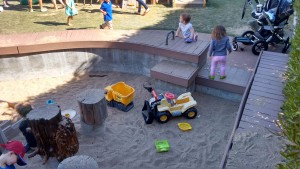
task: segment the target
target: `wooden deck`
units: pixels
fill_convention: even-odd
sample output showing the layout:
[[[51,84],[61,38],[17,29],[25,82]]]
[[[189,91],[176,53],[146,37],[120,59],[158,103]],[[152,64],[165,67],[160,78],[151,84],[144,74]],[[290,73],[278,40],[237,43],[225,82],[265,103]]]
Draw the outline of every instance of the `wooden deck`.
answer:
[[[211,81],[208,77],[210,70],[210,66],[211,65],[207,64],[199,71],[197,78],[196,79],[196,83],[205,86],[218,89],[224,90],[242,95],[243,94],[248,83],[251,75],[252,74],[252,70],[247,70],[243,68],[232,66],[227,66],[226,69],[226,75],[227,75],[226,79],[219,79],[219,74],[217,71],[216,75],[217,75],[215,79]]]
[[[267,52],[266,50],[262,55],[251,87],[241,119],[239,126],[239,128],[243,129],[247,129],[258,128],[263,127],[277,132],[279,128],[275,125],[274,121],[277,120],[277,116],[281,109],[280,109],[284,100],[284,96],[282,92],[284,85],[284,74],[287,69],[288,55],[279,53]]]
[[[206,5],[206,0],[204,3],[204,0],[176,0],[175,2],[175,6],[178,7],[205,7]]]
[[[206,39],[201,39],[201,34],[198,41],[190,44],[184,43],[184,40],[180,38],[175,38],[175,40],[170,39],[168,45],[165,45],[166,41],[166,36],[169,31],[153,30],[68,30],[64,31],[30,33],[24,34],[4,35],[0,35],[0,57],[4,55],[9,55],[24,54],[57,50],[69,49],[92,48],[109,48],[128,49],[133,50],[170,57],[176,59],[195,63],[199,63],[199,55],[203,53],[207,48],[209,44]]]

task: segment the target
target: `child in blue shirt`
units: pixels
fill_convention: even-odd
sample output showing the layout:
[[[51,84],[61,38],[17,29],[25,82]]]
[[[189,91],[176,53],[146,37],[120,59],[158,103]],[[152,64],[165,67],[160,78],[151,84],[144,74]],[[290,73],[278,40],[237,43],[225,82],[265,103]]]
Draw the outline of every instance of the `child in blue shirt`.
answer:
[[[104,28],[108,27],[108,29],[113,29],[112,22],[112,2],[111,4],[110,0],[103,0],[105,1],[101,4],[100,11],[102,13],[104,17],[104,22],[101,26],[100,24],[100,29],[106,29]]]
[[[177,30],[175,36],[178,37],[184,38],[186,43],[190,43],[194,41],[197,41],[198,37],[197,33],[195,32],[193,27],[191,23],[190,24],[191,16],[189,14],[183,13],[180,16],[179,21],[179,25]]]

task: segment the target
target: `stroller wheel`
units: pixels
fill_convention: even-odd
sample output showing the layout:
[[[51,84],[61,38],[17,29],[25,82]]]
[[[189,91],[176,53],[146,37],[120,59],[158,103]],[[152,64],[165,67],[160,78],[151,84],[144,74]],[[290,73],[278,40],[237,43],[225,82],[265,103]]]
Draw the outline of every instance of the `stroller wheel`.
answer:
[[[282,53],[286,53],[290,46],[290,43],[287,44],[286,43],[283,49],[282,48]]]
[[[246,31],[240,36],[250,39],[251,41],[255,40],[254,36],[253,38],[254,32],[252,31]],[[245,45],[249,45],[251,44],[247,43],[241,42]]]
[[[261,51],[267,51],[268,49],[268,44],[266,42],[262,41],[258,41],[254,43],[252,49],[252,53],[255,55],[259,55]]]
[[[239,46],[238,46],[237,42],[232,42],[232,49],[233,51],[237,51]]]

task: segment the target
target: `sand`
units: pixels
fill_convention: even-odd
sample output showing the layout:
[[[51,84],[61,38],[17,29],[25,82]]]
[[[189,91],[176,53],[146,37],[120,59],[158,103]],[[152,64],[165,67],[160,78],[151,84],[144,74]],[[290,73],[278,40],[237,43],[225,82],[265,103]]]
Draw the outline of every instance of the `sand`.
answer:
[[[283,160],[279,152],[281,151],[286,140],[282,137],[277,136],[271,133],[265,129],[262,129],[258,131],[247,131],[241,130],[236,132],[233,141],[233,146],[230,152],[226,167],[226,169],[274,169],[278,163],[282,162]]]
[[[108,76],[103,77],[90,77],[86,75],[79,77],[65,76],[54,78],[49,78],[26,80],[0,82],[0,87],[1,99],[13,102],[25,101],[29,101],[36,107],[43,105],[47,99],[52,99],[60,105],[62,110],[69,109],[73,109],[79,111],[75,96],[83,90],[91,88],[103,88],[108,85],[120,81],[124,81],[135,88],[135,97],[134,101],[135,107],[129,112],[121,112],[113,108],[108,108],[108,116],[102,130],[100,130],[92,136],[83,135],[78,114],[73,118],[78,135],[80,147],[78,155],[88,155],[95,159],[101,169],[138,169],[142,168],[149,169],[172,169],[176,168],[195,169],[201,168],[210,169],[214,169],[218,167],[225,149],[226,144],[233,126],[235,116],[239,103],[226,100],[198,93],[192,93],[198,103],[197,107],[199,114],[195,119],[189,120],[183,117],[179,117],[172,119],[166,124],[160,124],[156,122],[149,125],[145,124],[141,114],[141,110],[143,105],[143,101],[150,98],[149,93],[142,88],[142,84],[150,79],[148,77],[129,74],[117,73],[101,73]],[[154,146],[154,140],[167,139],[170,145],[170,151],[163,153],[157,153]],[[47,167],[42,165],[42,159],[38,156],[31,159],[27,159],[28,165],[24,167],[16,167],[19,168],[36,168],[43,169]],[[178,122],[189,122],[193,128],[190,132],[181,132],[177,127]],[[23,137],[20,133],[15,139],[19,139],[25,142]],[[0,112],[8,111],[4,104]]]

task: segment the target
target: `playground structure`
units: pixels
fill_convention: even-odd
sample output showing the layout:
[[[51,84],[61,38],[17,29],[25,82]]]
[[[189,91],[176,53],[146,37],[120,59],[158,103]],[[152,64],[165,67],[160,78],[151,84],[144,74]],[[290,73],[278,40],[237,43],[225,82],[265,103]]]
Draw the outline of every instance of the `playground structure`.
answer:
[[[22,45],[18,44],[14,46],[5,46],[0,49],[5,53],[14,53],[16,55],[2,54],[6,55],[6,59],[14,58],[15,62],[14,63],[20,64],[15,57],[17,55],[20,57],[37,58],[36,63],[45,63],[37,59],[42,56],[47,60],[55,60],[55,57],[62,57],[62,55],[75,54],[71,57],[78,59],[76,62],[83,65],[82,70],[86,70],[88,74],[91,71],[106,71],[109,69],[103,69],[108,67],[112,69],[111,71],[116,71],[141,74],[152,77],[160,87],[165,87],[161,84],[177,89],[180,88],[186,90],[196,91],[198,85],[200,85],[199,81],[196,80],[200,78],[198,72],[201,70],[205,60],[201,55],[206,52],[207,43],[204,41],[196,45],[199,47],[192,49],[192,46],[183,45],[182,48],[189,50],[185,53],[178,48],[179,40],[170,41],[170,45],[166,46],[161,45],[162,47],[155,46],[160,35],[153,36],[148,44],[141,44],[142,34],[129,40],[125,40],[121,38],[116,41],[103,42],[103,41],[93,42],[85,40],[79,41],[80,37],[74,41],[54,42],[50,45],[44,42],[35,42],[38,44],[32,44]],[[234,91],[232,86],[225,81],[211,81],[202,77],[201,82],[205,81],[216,86],[220,86],[229,90]],[[138,44],[144,47],[142,51],[135,52],[138,56],[131,55],[129,49]],[[86,61],[80,60],[83,52],[87,52],[84,55],[90,59],[88,63],[93,63],[92,66],[83,64]],[[53,50],[61,50],[64,48],[71,48],[74,50],[69,53],[65,51],[51,52]],[[112,65],[120,65],[118,61],[121,57],[125,60],[121,60],[124,64],[126,68],[117,67]],[[48,55],[52,55],[50,58],[41,53],[37,54],[32,54],[33,51],[43,50],[39,52],[47,52]],[[142,61],[130,67],[130,63],[135,63],[135,57]],[[240,87],[238,92],[241,94],[244,92],[245,86],[238,86]],[[42,75],[39,69],[32,64],[33,69],[36,69],[36,73]],[[9,68],[14,68],[10,66],[13,62],[5,62]],[[60,69],[62,64],[58,63],[55,68]],[[165,43],[165,36],[161,39],[161,43]],[[179,69],[185,73],[173,71],[178,70],[179,67],[184,69]],[[3,78],[10,78],[6,75],[0,74]],[[173,93],[183,93],[181,89]],[[143,52],[147,52],[149,56],[141,54]],[[8,74],[14,73],[12,72],[16,70],[9,70]],[[189,76],[182,77],[181,74],[188,74]],[[154,31],[152,31],[150,37],[155,35]],[[277,64],[278,60],[271,62]],[[46,68],[51,70],[51,65]],[[117,57],[121,53],[125,55]],[[226,83],[228,87],[224,87],[224,83]],[[115,48],[120,48],[123,50],[118,50]],[[94,57],[96,53],[99,57]],[[113,59],[108,62],[108,58]],[[26,72],[28,76],[31,72]],[[80,34],[79,30],[76,34]],[[66,46],[62,46],[65,42]],[[188,57],[180,57],[183,55]],[[151,62],[149,62],[149,58],[151,58]],[[22,77],[19,73],[18,77]],[[215,85],[222,83],[223,85]],[[173,88],[169,90],[173,92]],[[79,64],[74,67],[79,67]],[[126,52],[130,53],[128,56]],[[69,65],[75,64],[74,62]],[[186,68],[187,65],[191,66]],[[122,46],[121,43],[125,43]],[[105,56],[106,53],[109,56]],[[140,68],[139,65],[143,65]],[[173,65],[170,68],[169,65]],[[180,53],[177,55],[173,54]],[[190,74],[186,72],[191,72]]]

